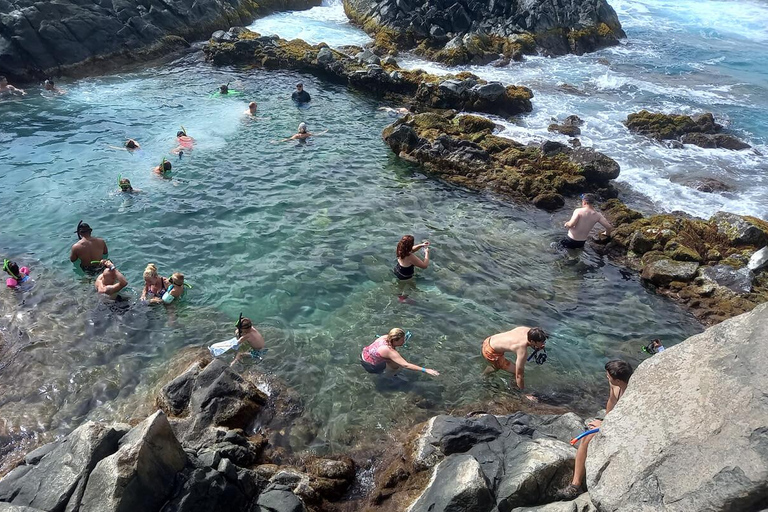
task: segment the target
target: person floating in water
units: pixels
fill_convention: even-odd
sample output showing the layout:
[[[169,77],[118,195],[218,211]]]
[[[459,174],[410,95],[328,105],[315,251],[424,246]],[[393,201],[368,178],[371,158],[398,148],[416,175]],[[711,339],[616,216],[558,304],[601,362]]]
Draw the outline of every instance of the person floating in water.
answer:
[[[584,194],[581,196],[582,202],[582,207],[575,210],[570,220],[563,225],[569,230],[566,237],[560,241],[560,246],[569,249],[574,249],[583,248],[591,230],[598,222],[605,230],[604,234],[610,235],[614,227],[605,218],[603,215],[594,209],[594,204],[597,198],[592,194]]]
[[[172,166],[171,162],[170,162],[164,158],[163,159],[161,163],[161,164],[153,168],[153,172],[159,175],[165,175],[166,172],[170,172],[172,170]]]
[[[606,414],[610,413],[627,389],[629,379],[633,373],[633,367],[628,363],[621,360],[612,360],[605,364],[606,376],[609,383],[609,398],[605,406]],[[577,450],[573,478],[571,484],[557,495],[560,500],[572,500],[584,492],[582,488],[586,474],[586,461],[589,442],[599,433],[594,433],[583,437]],[[594,420],[587,425],[590,430],[601,428],[602,420]]]
[[[120,192],[128,194],[134,194],[139,193],[142,191],[133,187],[129,179],[120,177],[119,176],[118,181]]]
[[[66,91],[55,86],[55,82],[51,79],[47,79],[44,83],[44,89],[47,91],[52,92],[52,93],[61,95],[66,93]]]
[[[396,250],[397,262],[393,270],[396,277],[400,280],[410,280],[414,275],[415,267],[426,269],[430,261],[430,252],[429,241],[425,241],[418,245],[414,245],[415,238],[411,235],[404,235],[398,243]],[[415,253],[422,248],[424,249],[424,260],[420,259]]]
[[[171,304],[175,300],[181,298],[185,291],[184,274],[177,272],[167,279],[168,285],[164,293],[160,297],[156,296],[149,300],[152,305],[158,303]]]
[[[4,76],[0,75],[0,98],[8,96],[25,96],[26,92],[22,89],[17,88],[9,84],[7,78]]]
[[[316,134],[309,132],[306,123],[303,122],[298,125],[297,133],[290,137],[282,140],[279,142],[285,142],[293,140],[305,140],[310,137],[325,134],[329,130],[325,130]]]
[[[291,97],[293,101],[299,104],[307,103],[311,101],[311,97],[309,93],[305,91],[303,87],[303,83],[300,82],[296,84],[296,90],[293,92]]]
[[[8,288],[15,288],[29,281],[31,272],[29,268],[25,266],[19,267],[17,263],[9,260],[5,259],[3,263],[3,269],[10,277],[5,281]]]
[[[135,150],[141,149],[139,143],[133,139],[129,138],[122,147],[112,146],[108,146],[109,148],[117,150],[122,150],[131,152]]]
[[[261,359],[262,353],[265,347],[265,341],[262,335],[253,326],[252,322],[249,318],[243,317],[239,320],[235,333],[238,343],[238,353],[231,364],[232,366],[248,354],[254,359]],[[239,351],[240,348],[246,349],[246,352]]]
[[[392,108],[393,107],[382,106],[377,109],[388,113],[393,114],[397,116],[403,116],[411,113],[409,109],[404,107]]]
[[[157,267],[150,262],[145,269],[143,276],[145,285],[139,300],[151,300],[155,298],[160,298],[161,300],[167,289],[167,282],[168,280],[158,274]]]
[[[171,150],[172,153],[177,154],[181,157],[185,151],[191,151],[194,149],[195,141],[192,137],[188,136],[186,130],[182,125],[181,130],[177,131],[177,147]]]
[[[382,336],[378,338],[371,344],[363,348],[361,355],[361,364],[367,373],[380,374],[386,370],[391,373],[397,372],[400,368],[404,368],[415,371],[419,371],[434,376],[439,376],[439,372],[433,369],[428,368],[415,365],[408,362],[400,355],[396,348],[405,345],[406,338],[406,334],[404,330],[399,328],[393,328],[388,335]]]
[[[528,359],[528,348],[532,348],[536,353],[545,350],[545,345],[548,335],[539,327],[532,328],[521,326],[506,332],[493,335],[483,340],[481,352],[483,356],[491,365],[484,370],[483,374],[488,374],[498,370],[503,370],[513,374],[518,389],[523,390],[525,386],[524,379],[524,370],[525,364]],[[515,366],[503,355],[507,352],[514,352],[516,356]],[[531,401],[538,401],[533,395],[526,395]]]
[[[243,113],[251,116],[255,116],[257,112],[257,103],[255,102],[250,102],[248,106],[248,109]]]
[[[108,250],[106,242],[102,238],[92,237],[92,229],[88,224],[81,221],[77,227],[76,233],[78,236],[78,241],[71,247],[70,261],[74,263],[80,259],[80,265],[83,270],[97,270],[102,267],[102,262],[108,258]]]
[[[105,259],[99,263],[105,268],[96,280],[95,285],[96,291],[100,294],[105,295],[114,300],[117,298],[119,292],[128,285],[128,282],[124,275],[119,271],[111,261]]]
[[[219,89],[219,94],[221,95],[225,95],[229,94],[228,84],[222,84]]]

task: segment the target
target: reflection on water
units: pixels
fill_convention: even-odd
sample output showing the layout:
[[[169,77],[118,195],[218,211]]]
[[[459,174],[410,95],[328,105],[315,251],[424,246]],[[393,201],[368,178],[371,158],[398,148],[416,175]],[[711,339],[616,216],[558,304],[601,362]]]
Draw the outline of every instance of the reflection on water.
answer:
[[[547,364],[527,370],[526,383],[546,401],[592,410],[606,399],[602,364],[612,356],[638,361],[640,346],[650,337],[661,337],[669,347],[701,328],[672,304],[650,293],[590,252],[568,259],[550,250],[570,212],[549,214],[430,180],[392,156],[379,134],[392,119],[376,110],[378,103],[340,87],[295,74],[208,68],[191,57],[159,69],[63,84],[70,94],[53,100],[32,94],[22,102],[0,103],[0,204],[2,253],[32,267],[35,287],[27,292],[2,291],[0,394],[0,438],[6,446],[46,433],[50,436],[66,433],[86,419],[127,420],[139,413],[181,349],[202,346],[229,338],[239,312],[253,319],[267,340],[269,353],[258,368],[290,383],[305,399],[306,413],[293,447],[324,451],[383,435],[389,428],[491,397],[508,395],[509,375],[482,376],[481,339],[519,324],[540,325],[552,333]],[[130,308],[106,304],[94,294],[91,280],[76,275],[67,260],[77,221],[84,218],[108,242],[112,259],[129,279]],[[437,380],[409,372],[403,382],[387,382],[361,371],[359,356],[362,346],[395,325],[415,333],[403,356],[441,371]],[[181,270],[193,286],[185,301],[168,311],[134,303],[142,287],[141,273],[148,262],[155,262],[163,275]],[[433,264],[405,289],[410,301],[399,302],[400,289],[391,273],[396,242],[404,232],[431,239]],[[197,140],[196,148],[181,159],[170,154],[180,124]],[[330,130],[306,143],[273,143],[293,133],[302,120],[314,131]],[[288,98],[296,80],[302,80],[314,99],[308,108],[297,109]],[[174,158],[172,179],[162,180],[150,171],[163,157]],[[243,95],[233,98],[211,98],[208,94],[227,81]],[[116,192],[119,174],[144,192],[130,197]],[[134,154],[107,148],[135,137],[144,149]],[[242,115],[250,99],[260,104],[257,120]]]

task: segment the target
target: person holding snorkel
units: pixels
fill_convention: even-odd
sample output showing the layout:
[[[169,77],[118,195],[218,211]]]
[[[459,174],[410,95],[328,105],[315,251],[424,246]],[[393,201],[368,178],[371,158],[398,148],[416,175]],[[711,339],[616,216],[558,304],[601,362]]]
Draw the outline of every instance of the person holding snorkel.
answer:
[[[239,349],[242,348],[248,350],[244,352],[239,351],[230,366],[232,366],[248,354],[254,359],[261,359],[265,346],[265,340],[258,330],[255,329],[250,318],[241,316],[236,326],[235,335],[237,339]]]
[[[513,374],[517,388],[521,390],[525,388],[524,377],[524,368],[527,361],[534,357],[539,356],[536,360],[537,364],[542,364],[546,359],[546,352],[545,345],[548,335],[539,327],[532,328],[521,326],[506,332],[493,335],[483,341],[481,352],[490,365],[484,370],[483,374],[488,374],[497,370],[503,370]],[[513,352],[516,356],[515,366],[503,355],[507,352]],[[532,395],[525,395],[530,400],[535,402],[539,401]],[[529,358],[528,348],[532,348],[534,352]]]
[[[379,337],[371,344],[363,348],[361,355],[361,363],[366,372],[376,374],[380,374],[385,372],[394,373],[403,368],[415,371],[419,371],[434,376],[439,376],[439,372],[433,369],[423,367],[407,362],[399,353],[397,348],[405,345],[407,336],[405,331],[400,328],[393,328],[387,335]]]
[[[76,230],[78,241],[72,245],[70,257],[70,261],[74,263],[80,260],[80,266],[83,270],[98,271],[102,266],[102,261],[108,259],[108,250],[106,242],[103,239],[92,236],[92,228],[86,223],[80,221]]]

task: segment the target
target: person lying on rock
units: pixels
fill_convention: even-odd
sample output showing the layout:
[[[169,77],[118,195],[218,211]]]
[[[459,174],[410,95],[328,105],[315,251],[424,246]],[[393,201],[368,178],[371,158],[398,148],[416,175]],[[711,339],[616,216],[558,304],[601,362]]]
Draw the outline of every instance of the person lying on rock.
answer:
[[[311,96],[303,88],[303,83],[300,82],[296,84],[296,91],[293,92],[291,97],[293,101],[299,104],[306,103],[311,101]]]
[[[398,353],[397,348],[405,345],[406,339],[406,334],[404,330],[400,328],[393,328],[387,335],[379,337],[371,344],[363,348],[361,355],[361,363],[366,372],[376,374],[387,372],[393,374],[404,368],[415,371],[419,371],[434,376],[441,375],[436,370],[415,365],[408,362]]]
[[[517,387],[521,390],[525,388],[524,377],[524,368],[526,362],[540,353],[546,355],[545,345],[548,335],[539,327],[528,328],[530,327],[521,326],[506,332],[493,335],[483,341],[481,352],[484,357],[491,365],[484,370],[485,375],[501,369],[514,375]],[[514,352],[516,356],[515,366],[503,355],[507,352]],[[535,402],[539,400],[532,395],[525,395],[528,399]],[[528,347],[534,350],[533,354],[528,357]],[[545,358],[537,359],[537,363],[543,364]]]
[[[10,96],[23,96],[27,94],[23,89],[19,89],[9,84],[6,77],[0,75],[0,98]]]
[[[566,237],[560,241],[560,246],[569,249],[574,249],[583,248],[592,228],[599,222],[605,229],[604,234],[609,235],[614,228],[606,219],[603,215],[594,209],[596,198],[594,194],[584,194],[581,196],[582,202],[582,207],[575,210],[570,220],[563,225],[569,230]]]
[[[265,341],[262,335],[254,328],[251,320],[246,317],[242,317],[238,323],[235,333],[238,341],[238,352],[231,365],[232,366],[248,354],[254,359],[261,359],[265,348]],[[241,352],[240,349],[245,349],[245,352]]]
[[[124,275],[119,271],[111,261],[107,260],[102,260],[101,265],[105,268],[96,280],[95,285],[96,291],[100,294],[107,295],[110,299],[117,300],[119,292],[128,285],[128,282]]]
[[[290,137],[282,140],[279,142],[286,142],[292,140],[305,140],[313,136],[325,134],[328,130],[315,134],[309,132],[306,123],[303,122],[298,125],[297,133]]]
[[[609,386],[609,397],[605,409],[608,414],[613,409],[626,390],[630,378],[633,372],[632,365],[622,360],[613,360],[606,363],[605,368]],[[585,465],[589,443],[598,433],[582,437],[577,452],[572,483],[559,494],[560,499],[571,500],[584,492],[583,487],[587,469]],[[600,428],[602,420],[593,420],[588,425],[589,430]]]

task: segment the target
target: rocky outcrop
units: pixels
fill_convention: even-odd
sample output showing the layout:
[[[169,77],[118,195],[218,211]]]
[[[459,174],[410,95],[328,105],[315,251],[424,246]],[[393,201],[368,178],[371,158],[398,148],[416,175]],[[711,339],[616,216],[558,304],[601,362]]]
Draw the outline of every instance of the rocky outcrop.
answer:
[[[691,144],[705,148],[721,148],[735,150],[748,149],[752,147],[732,135],[721,133],[723,126],[717,123],[711,113],[707,113],[695,116],[654,113],[645,110],[629,115],[625,123],[629,130],[662,141],[670,140],[683,144]]]
[[[288,41],[274,36],[264,37],[240,27],[225,33],[217,33],[204,49],[207,59],[217,65],[234,64],[248,64],[268,69],[293,69],[313,73],[324,78],[349,85],[379,96],[388,96],[410,105],[413,111],[452,109],[493,113],[500,116],[509,117],[532,110],[531,99],[533,95],[530,89],[493,82],[487,82],[470,73],[463,73],[441,77],[428,74],[420,70],[410,71],[399,68],[393,58],[381,60],[370,52],[354,47],[349,48],[350,56],[324,44],[312,45],[298,39]]]
[[[765,384],[768,380],[768,346],[765,342],[768,331],[768,305],[761,305],[752,312],[719,324],[644,362],[636,370],[624,395],[602,424],[600,434],[590,443],[587,461],[587,477],[590,497],[598,509],[620,512],[693,511],[704,510],[718,512],[763,510],[768,500],[768,403],[765,399]]]
[[[205,38],[216,30],[249,23],[256,17],[278,10],[306,9],[320,4],[320,0],[271,0],[256,2],[249,0],[211,0],[207,1],[187,0],[97,1],[59,0],[55,2],[40,0],[0,0],[0,73],[18,81],[34,80],[87,67],[103,70],[104,66],[122,62],[141,60],[165,54],[172,50],[189,46],[190,42]]]
[[[506,0],[499,2],[458,2],[454,0],[427,0],[419,2],[408,0],[344,0],[344,8],[347,16],[374,37],[376,50],[379,54],[414,49],[418,53],[438,61],[454,65],[465,64],[486,64],[501,58],[520,60],[524,53],[542,52],[547,55],[580,54],[615,44],[625,36],[615,12],[605,0],[589,0],[578,2],[559,2],[552,0],[540,0],[533,2],[521,2]]]
[[[396,154],[405,159],[420,164],[429,172],[445,180],[475,189],[489,189],[533,202],[535,206],[548,210],[554,210],[564,205],[564,195],[574,195],[585,192],[597,192],[606,197],[613,197],[617,194],[610,181],[619,176],[619,165],[612,159],[589,148],[572,148],[556,142],[524,145],[509,139],[494,135],[495,123],[479,116],[449,114],[423,113],[402,118],[386,128],[383,134],[384,139]]]
[[[768,222],[753,217],[719,212],[707,221],[678,214],[668,214],[645,217],[638,212],[629,209],[618,200],[611,200],[602,205],[603,211],[616,227],[610,240],[603,239],[599,243],[606,244],[603,250],[626,266],[640,271],[642,279],[661,293],[682,303],[704,324],[710,325],[751,310],[757,305],[768,301],[768,274],[755,264],[750,268],[749,263],[755,254],[768,244]]]
[[[569,115],[560,123],[554,122],[548,126],[548,131],[553,132],[557,132],[570,137],[575,137],[581,134],[581,130],[579,127],[584,123],[577,115]]]

